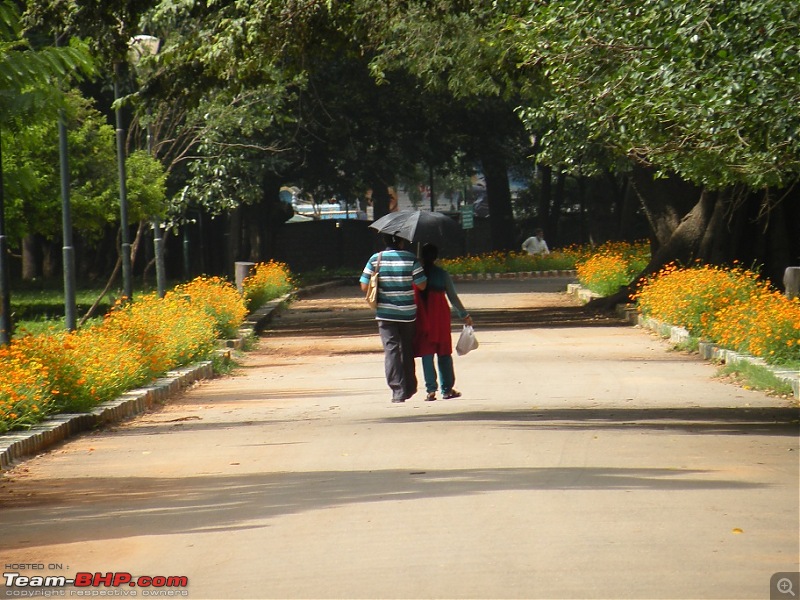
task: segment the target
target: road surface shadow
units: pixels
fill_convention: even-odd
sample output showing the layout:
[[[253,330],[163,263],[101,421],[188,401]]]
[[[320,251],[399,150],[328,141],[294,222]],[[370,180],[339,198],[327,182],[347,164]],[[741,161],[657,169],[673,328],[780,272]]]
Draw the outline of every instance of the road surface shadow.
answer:
[[[618,430],[629,429],[676,431],[694,434],[729,435],[765,435],[797,437],[800,433],[800,408],[792,407],[737,408],[713,407],[643,408],[578,408],[534,409],[494,411],[473,411],[403,415],[381,419],[386,422],[422,423],[427,422],[497,422],[513,428]]]
[[[47,491],[35,485],[29,492],[24,480],[3,493],[2,508],[3,548],[6,552],[22,548],[138,536],[154,536],[187,533],[220,532],[269,527],[269,520],[285,515],[361,503],[467,496],[506,491],[575,490],[645,490],[665,492],[748,489],[764,487],[768,484],[722,479],[715,471],[670,468],[548,467],[544,468],[479,468],[444,470],[414,470],[326,471],[294,473],[256,473],[241,475],[214,474],[188,477],[56,478],[49,481]]]
[[[514,410],[475,410],[433,413],[403,414],[365,421],[385,423],[492,422],[504,427],[523,429],[562,430],[635,430],[682,432],[689,434],[721,435],[800,436],[800,407],[756,407],[738,408],[716,407],[633,408],[615,407],[576,407],[572,408],[537,408]],[[264,407],[264,415],[243,420],[236,418],[211,420],[196,416],[176,420],[156,415],[138,420],[133,424],[113,427],[114,434],[121,436],[152,435],[177,431],[188,432],[216,431],[256,426],[267,428],[296,421],[280,418],[280,405]],[[341,400],[340,395],[332,395],[324,401],[331,403]],[[258,400],[282,398],[275,394],[267,396],[259,396]],[[450,404],[460,402],[441,400],[435,404]],[[326,418],[306,416],[303,420],[317,420]],[[232,407],[248,401],[227,402]],[[370,395],[365,390],[358,395]]]
[[[630,327],[629,323],[615,316],[593,314],[586,311],[580,306],[559,307],[486,309],[470,311],[477,328],[484,330],[513,329],[609,327]],[[378,334],[374,314],[371,310],[353,310],[333,312],[324,312],[317,309],[305,309],[298,307],[271,322],[263,336],[322,337],[334,337]],[[459,325],[460,321],[454,316],[453,321],[454,331]]]

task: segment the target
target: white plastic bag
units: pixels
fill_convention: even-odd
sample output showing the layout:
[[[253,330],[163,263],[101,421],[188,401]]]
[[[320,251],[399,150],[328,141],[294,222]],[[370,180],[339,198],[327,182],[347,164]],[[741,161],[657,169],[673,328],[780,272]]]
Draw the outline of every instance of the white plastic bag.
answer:
[[[456,351],[459,356],[465,355],[479,346],[478,341],[474,333],[473,325],[464,325],[456,345]]]

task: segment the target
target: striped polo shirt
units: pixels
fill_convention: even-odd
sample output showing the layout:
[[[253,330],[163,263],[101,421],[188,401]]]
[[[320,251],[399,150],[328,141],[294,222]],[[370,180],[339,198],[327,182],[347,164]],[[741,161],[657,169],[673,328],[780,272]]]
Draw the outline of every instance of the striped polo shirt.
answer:
[[[378,303],[375,319],[392,321],[409,322],[416,320],[416,308],[412,283],[421,284],[427,280],[423,269],[413,253],[403,250],[388,249],[381,252],[381,260],[379,268]],[[368,261],[360,278],[361,283],[367,284],[375,268],[378,257],[377,252]]]

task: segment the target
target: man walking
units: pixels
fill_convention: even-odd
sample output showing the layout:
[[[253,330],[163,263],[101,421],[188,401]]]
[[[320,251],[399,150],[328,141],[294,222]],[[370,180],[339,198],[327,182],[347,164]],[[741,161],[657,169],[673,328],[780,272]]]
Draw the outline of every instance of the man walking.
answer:
[[[384,350],[385,372],[387,383],[392,392],[392,402],[401,403],[413,396],[417,390],[413,347],[416,313],[413,284],[422,290],[427,286],[427,280],[422,267],[413,254],[405,249],[406,241],[395,236],[385,235],[386,250],[371,256],[366,265],[359,280],[362,290],[366,292],[371,275],[377,270],[379,274],[378,281],[378,303],[376,311],[379,332]]]

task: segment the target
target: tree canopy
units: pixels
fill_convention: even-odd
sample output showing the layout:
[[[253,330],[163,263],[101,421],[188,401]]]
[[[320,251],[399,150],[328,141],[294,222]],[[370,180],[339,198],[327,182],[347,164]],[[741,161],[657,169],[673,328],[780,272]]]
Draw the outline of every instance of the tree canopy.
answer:
[[[94,64],[86,43],[74,38],[67,47],[54,47],[34,48],[25,37],[21,16],[14,3],[9,0],[5,0],[0,3],[0,126],[21,114],[42,113],[49,112],[53,117],[61,105],[62,94],[73,78],[89,75],[94,72]]]
[[[157,155],[167,162],[177,211],[190,199],[216,213],[241,204],[257,205],[276,190],[276,182],[297,183],[318,194],[357,194],[366,187],[386,186],[422,165],[456,173],[480,164],[486,175],[496,247],[513,247],[513,220],[507,174],[510,166],[525,160],[558,170],[562,177],[616,176],[615,189],[624,190],[631,176],[659,245],[665,245],[693,209],[698,218],[691,236],[683,238],[682,258],[706,256],[697,237],[713,220],[715,235],[732,237],[733,223],[740,228],[781,205],[800,175],[800,84],[800,6],[786,0],[568,0],[564,2],[364,0],[337,3],[312,0],[238,2],[234,0],[130,0],[112,8],[88,1],[28,0],[29,13],[40,25],[51,18],[72,35],[92,33],[94,48],[104,65],[120,60],[130,36],[141,32],[159,36],[163,43],[152,70],[137,83],[138,118],[145,119],[145,107],[171,124],[160,137]],[[681,192],[669,195],[647,187],[656,182],[681,182]],[[704,248],[717,247],[715,257],[736,254],[705,234]],[[759,207],[753,220],[751,201]]]
[[[565,2],[537,4],[533,13],[509,22],[517,47],[527,55],[526,63],[541,65],[549,86],[544,103],[519,107],[528,125],[537,130],[544,121],[555,125],[541,138],[547,159],[569,163],[585,143],[599,144],[616,156],[624,156],[714,190],[741,183],[749,188],[786,187],[800,174],[800,45],[800,4],[783,0],[739,0],[731,2],[652,0],[572,0]]]

